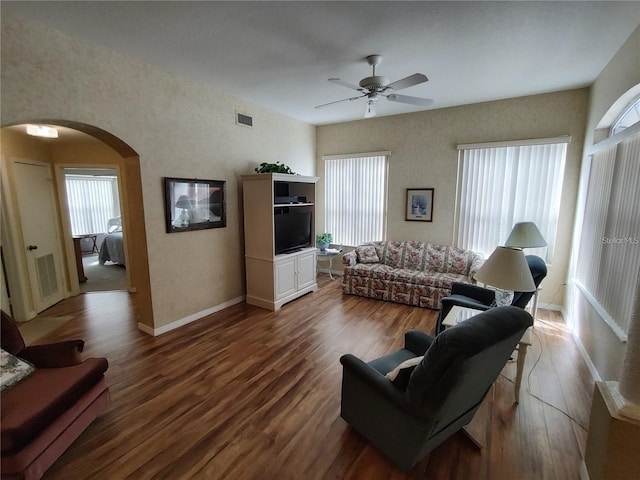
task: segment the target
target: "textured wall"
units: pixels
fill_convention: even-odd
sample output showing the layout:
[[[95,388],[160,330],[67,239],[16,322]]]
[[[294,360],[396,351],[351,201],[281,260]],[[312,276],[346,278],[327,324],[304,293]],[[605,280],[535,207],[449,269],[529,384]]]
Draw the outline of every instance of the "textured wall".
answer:
[[[619,380],[621,374],[626,346],[614,333],[577,287],[570,285],[567,319],[571,325],[576,336],[592,362],[592,366],[602,380]],[[590,108],[585,139],[584,151],[586,152],[594,143],[594,130],[602,118],[621,95],[640,83],[640,26],[634,32],[611,60],[592,85],[590,99]],[[584,184],[580,188],[585,188],[589,172],[585,171],[582,175]]]
[[[245,294],[239,175],[253,172],[253,167],[263,161],[288,163],[296,173],[315,175],[315,127],[271,112],[239,99],[203,87],[105,49],[93,46],[31,22],[7,15],[2,16],[2,56],[1,113],[3,126],[31,119],[55,118],[97,126],[120,138],[139,153],[154,321],[156,328],[227,302]],[[164,176],[225,180],[227,184],[227,228],[166,235],[162,180]],[[235,110],[254,116],[254,129],[235,125]]]
[[[541,305],[548,303],[562,304],[569,255],[576,196],[587,112],[588,89],[566,91],[422,112],[317,127],[317,170],[320,176],[324,170],[322,155],[387,150],[391,151],[389,178],[388,239],[412,239],[452,245],[453,240],[457,174],[457,144],[550,137],[569,135],[573,138],[568,150],[555,255],[543,285]],[[405,188],[435,187],[433,223],[404,221]],[[321,182],[319,192],[324,190]]]

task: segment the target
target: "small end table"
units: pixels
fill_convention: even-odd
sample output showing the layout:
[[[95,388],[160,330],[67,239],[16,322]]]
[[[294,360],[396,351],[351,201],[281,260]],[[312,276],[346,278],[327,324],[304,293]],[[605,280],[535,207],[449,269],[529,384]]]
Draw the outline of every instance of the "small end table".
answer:
[[[317,266],[319,267],[321,261],[328,261],[329,267],[329,275],[332,280],[335,278],[332,275],[332,264],[335,257],[341,253],[341,250],[337,249],[332,249],[328,248],[323,251],[318,248],[317,255]]]
[[[519,395],[526,357],[527,349],[531,344],[530,328],[525,331],[516,348],[518,353],[516,375],[514,387],[515,403],[519,404]],[[465,307],[457,306],[453,306],[441,324],[446,328],[454,326],[484,311]]]

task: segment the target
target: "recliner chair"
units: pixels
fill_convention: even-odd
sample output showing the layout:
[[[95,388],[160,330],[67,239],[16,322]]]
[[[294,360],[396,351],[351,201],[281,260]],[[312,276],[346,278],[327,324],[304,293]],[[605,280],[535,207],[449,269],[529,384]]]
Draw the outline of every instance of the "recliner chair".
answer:
[[[495,306],[495,290],[493,290],[475,285],[463,283],[454,283],[452,286],[451,295],[442,299],[441,304],[441,309],[437,318],[435,331],[436,335],[443,331],[442,322],[454,305],[485,311]],[[547,268],[543,259],[534,255],[529,255],[525,257],[532,275],[536,289],[547,275]],[[524,309],[531,299],[535,292],[515,292],[511,305]]]
[[[435,338],[420,331],[410,331],[405,334],[405,347],[395,352],[367,363],[348,353],[339,359],[343,366],[341,416],[357,431],[380,450],[395,464],[405,470],[410,469],[428,453],[470,422],[493,383],[503,368],[526,329],[534,323],[532,317],[525,310],[512,306],[504,306],[489,310],[446,330]],[[409,375],[400,375],[393,382],[385,376],[406,360],[423,356]]]

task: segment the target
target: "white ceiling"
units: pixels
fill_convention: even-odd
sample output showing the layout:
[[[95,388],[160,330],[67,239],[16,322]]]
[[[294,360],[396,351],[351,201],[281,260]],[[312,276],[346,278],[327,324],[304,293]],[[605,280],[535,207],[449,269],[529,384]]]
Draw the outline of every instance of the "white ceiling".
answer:
[[[385,56],[376,73],[394,81],[417,72],[427,75],[429,82],[402,90],[402,94],[435,99],[431,109],[582,87],[592,82],[640,22],[640,2],[556,1],[528,2],[455,1],[443,2],[410,1],[328,2],[317,1],[279,2],[262,1],[88,2],[0,2],[1,13],[13,12],[36,20],[88,42],[105,47],[281,113],[312,124],[326,124],[363,118],[366,100],[347,102],[316,110],[314,106],[353,96],[356,92],[326,81],[334,76],[355,84],[372,73],[364,58],[372,53]],[[378,116],[418,111],[422,108],[381,100],[378,107]]]

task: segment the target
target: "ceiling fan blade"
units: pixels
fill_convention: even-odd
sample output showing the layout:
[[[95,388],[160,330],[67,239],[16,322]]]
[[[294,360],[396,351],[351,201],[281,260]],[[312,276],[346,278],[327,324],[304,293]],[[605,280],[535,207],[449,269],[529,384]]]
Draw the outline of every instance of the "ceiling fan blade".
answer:
[[[363,89],[358,86],[357,86],[345,81],[338,78],[329,78],[328,81],[351,89],[359,91],[363,91]]]
[[[366,105],[365,111],[364,118],[370,118],[376,116],[377,110],[377,102],[373,100],[369,100]]]
[[[404,95],[393,94],[389,94],[386,98],[390,101],[402,103],[419,106],[425,107],[431,105],[434,101],[431,99],[416,97]]]
[[[415,85],[429,81],[425,75],[418,73],[416,73],[392,83],[387,86],[387,89],[391,89],[397,91]]]
[[[346,101],[351,101],[359,99],[365,96],[366,95],[362,95],[360,96],[352,97],[339,100],[320,105],[313,107],[316,109],[322,108],[327,106]]]

